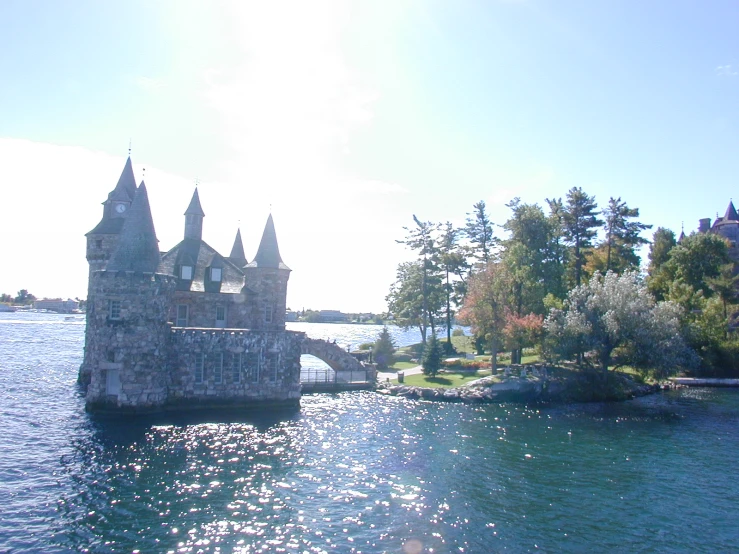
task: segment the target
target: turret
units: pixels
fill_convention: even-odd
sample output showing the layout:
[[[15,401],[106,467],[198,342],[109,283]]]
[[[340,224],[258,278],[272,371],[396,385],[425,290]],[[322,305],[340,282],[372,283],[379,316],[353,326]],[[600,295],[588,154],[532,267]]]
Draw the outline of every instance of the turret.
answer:
[[[228,259],[238,267],[242,268],[248,263],[245,255],[241,236],[240,229],[237,229],[237,233],[235,239],[231,252]]]
[[[259,247],[256,255],[252,262],[246,265],[244,269],[246,286],[257,294],[257,314],[254,322],[256,327],[270,330],[285,329],[285,319],[287,284],[291,270],[281,259],[272,215],[270,214],[267,220]]]
[[[93,272],[90,282],[84,368],[90,373],[86,399],[88,410],[117,409],[145,410],[162,404],[167,397],[168,345],[170,327],[167,322],[169,309],[176,285],[176,277],[157,273],[160,263],[160,256],[145,184],[141,182],[120,233],[118,245],[105,269]]]
[[[90,268],[90,275],[97,270],[104,269],[117,245],[119,235],[123,226],[123,222],[127,215],[137,190],[130,156],[126,162],[115,188],[108,194],[108,198],[103,203],[103,217],[96,227],[86,234],[87,240],[87,250],[86,255]]]
[[[204,213],[201,206],[199,198],[198,190],[196,187],[190,203],[185,213],[185,230],[184,237],[185,239],[202,240],[202,233]]]

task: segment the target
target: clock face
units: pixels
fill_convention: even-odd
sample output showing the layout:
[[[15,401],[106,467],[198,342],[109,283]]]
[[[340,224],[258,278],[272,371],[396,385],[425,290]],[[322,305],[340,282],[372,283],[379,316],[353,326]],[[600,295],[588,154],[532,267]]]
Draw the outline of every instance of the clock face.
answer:
[[[126,209],[126,205],[122,204],[117,204],[115,208],[118,213],[123,213]]]

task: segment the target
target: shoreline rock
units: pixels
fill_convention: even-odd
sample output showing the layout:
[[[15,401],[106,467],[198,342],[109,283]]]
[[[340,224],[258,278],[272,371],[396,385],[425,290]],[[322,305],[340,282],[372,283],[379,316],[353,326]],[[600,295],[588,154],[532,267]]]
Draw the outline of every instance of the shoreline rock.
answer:
[[[417,399],[450,402],[473,403],[496,403],[505,402],[534,403],[538,402],[555,403],[622,401],[655,393],[673,387],[657,384],[640,384],[623,374],[614,372],[604,376],[593,372],[580,371],[572,373],[566,378],[555,378],[526,376],[522,377],[509,376],[501,380],[495,377],[485,377],[456,388],[436,388],[399,384],[380,383],[375,391],[381,394]]]

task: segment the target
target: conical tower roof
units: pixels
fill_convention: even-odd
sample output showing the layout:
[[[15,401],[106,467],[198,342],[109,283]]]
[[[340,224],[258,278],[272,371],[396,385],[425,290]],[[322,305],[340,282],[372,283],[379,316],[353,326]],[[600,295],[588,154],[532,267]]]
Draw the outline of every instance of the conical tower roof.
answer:
[[[146,187],[143,180],[138,189],[120,234],[118,246],[107,266],[106,270],[119,271],[156,272],[161,261],[159,249],[152,218]]]
[[[133,201],[137,189],[130,156],[129,156],[116,186],[109,196],[109,200],[128,201]]]
[[[252,262],[247,267],[276,268],[290,270],[283,262],[280,255],[273,219],[271,213],[267,220],[257,254]]]
[[[729,204],[726,211],[723,221],[739,221],[739,216],[733,204],[733,201],[730,200]]]
[[[205,215],[201,206],[197,186],[194,192],[190,203],[184,215],[193,214],[199,215],[204,217]]]
[[[247,260],[245,256],[240,229],[237,229],[237,233],[234,242],[231,252],[228,259],[239,267],[243,268],[247,264]]]

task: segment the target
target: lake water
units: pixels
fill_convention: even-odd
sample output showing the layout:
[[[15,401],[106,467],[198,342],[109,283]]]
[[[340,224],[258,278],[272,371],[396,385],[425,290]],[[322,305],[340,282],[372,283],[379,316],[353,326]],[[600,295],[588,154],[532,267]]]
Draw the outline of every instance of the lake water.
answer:
[[[304,396],[300,411],[149,420],[95,420],[86,414],[75,381],[82,354],[84,323],[49,314],[0,314],[0,552],[224,552],[355,553],[404,552],[726,552],[739,550],[739,486],[736,471],[739,454],[739,390],[697,389],[651,396],[624,403],[530,407],[515,405],[470,406],[413,401],[366,392]],[[378,327],[301,325],[312,337],[337,339],[338,344],[362,342],[377,335]]]

